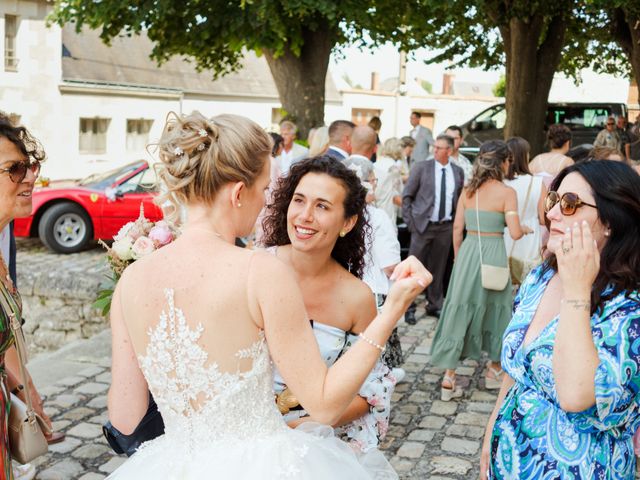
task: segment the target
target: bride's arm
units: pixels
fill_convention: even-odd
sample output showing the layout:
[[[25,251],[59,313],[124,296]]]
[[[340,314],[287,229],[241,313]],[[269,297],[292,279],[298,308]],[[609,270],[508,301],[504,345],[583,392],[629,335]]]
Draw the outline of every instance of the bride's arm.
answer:
[[[108,395],[108,406],[109,418],[114,427],[126,435],[131,434],[135,429],[147,411],[148,405],[148,386],[141,370],[123,317],[120,292],[122,281],[117,284],[112,300],[110,314],[112,341],[112,380]]]
[[[329,369],[323,362],[304,307],[301,292],[290,268],[272,256],[256,254],[249,280],[249,295],[261,320],[272,357],[286,383],[296,395],[301,404],[309,414],[321,423],[334,424],[348,406],[381,354],[378,349],[364,341],[358,342]],[[397,266],[399,278],[393,287],[382,311],[363,333],[368,339],[380,345],[384,345],[400,317],[413,299],[431,280],[431,276],[414,257]],[[273,289],[276,278],[279,286]]]

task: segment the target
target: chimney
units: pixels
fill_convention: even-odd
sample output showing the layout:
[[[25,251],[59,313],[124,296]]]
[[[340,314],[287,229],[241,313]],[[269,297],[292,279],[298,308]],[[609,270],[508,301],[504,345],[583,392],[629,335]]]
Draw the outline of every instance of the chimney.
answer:
[[[371,90],[373,91],[377,91],[379,90],[380,82],[380,76],[379,72],[372,72],[371,75]]]
[[[455,76],[454,74],[450,73],[444,73],[443,75],[443,79],[442,94],[445,95],[450,95],[452,94],[453,80]]]

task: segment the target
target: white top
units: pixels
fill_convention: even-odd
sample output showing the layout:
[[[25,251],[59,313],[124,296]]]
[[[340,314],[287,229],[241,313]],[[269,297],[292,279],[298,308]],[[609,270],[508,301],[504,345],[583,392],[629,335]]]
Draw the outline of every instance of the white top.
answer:
[[[10,260],[9,258],[10,254],[10,226],[8,223],[4,228],[4,229],[0,231],[0,252],[6,264],[8,265]]]
[[[542,244],[542,228],[539,222],[537,207],[541,195],[543,180],[541,176],[521,175],[512,180],[504,180],[504,183],[512,188],[516,191],[519,217],[520,222],[522,226],[527,226],[533,230],[533,233],[524,236],[516,242],[513,254],[514,257],[524,260],[533,261],[540,259],[540,252]],[[509,234],[507,228],[505,228],[504,240],[507,253],[509,256],[514,241]],[[523,211],[528,188],[533,177],[533,182],[531,186],[531,190],[525,211]]]
[[[402,195],[402,191],[403,187],[401,174],[396,161],[389,157],[383,156],[378,158],[374,166],[375,173],[378,181],[375,193],[376,200],[375,205],[386,213],[389,217],[394,228],[397,228],[396,224],[399,207],[393,203],[393,197]]]
[[[446,221],[452,220],[453,200],[455,185],[453,169],[450,161],[444,166],[437,161],[434,161],[435,169],[435,192],[434,208],[430,219],[431,222]],[[442,170],[446,170],[446,181],[445,214],[444,218],[439,219],[440,193],[442,176]]]
[[[365,266],[362,280],[369,286],[374,293],[385,295],[388,293],[390,286],[390,281],[382,269],[392,266],[400,262],[400,246],[395,229],[390,220],[384,211],[369,204],[366,208],[366,214],[372,229],[371,242],[368,246],[365,258]]]

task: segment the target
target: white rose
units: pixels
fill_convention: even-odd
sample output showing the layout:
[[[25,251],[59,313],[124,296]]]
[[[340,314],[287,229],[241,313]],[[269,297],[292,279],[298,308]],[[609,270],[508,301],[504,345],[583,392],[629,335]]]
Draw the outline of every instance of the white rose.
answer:
[[[133,258],[138,259],[151,253],[156,249],[152,240],[145,236],[139,236],[133,244],[132,249]]]
[[[129,260],[133,258],[132,251],[132,242],[130,238],[125,236],[115,241],[114,241],[111,248],[118,258],[124,261]]]

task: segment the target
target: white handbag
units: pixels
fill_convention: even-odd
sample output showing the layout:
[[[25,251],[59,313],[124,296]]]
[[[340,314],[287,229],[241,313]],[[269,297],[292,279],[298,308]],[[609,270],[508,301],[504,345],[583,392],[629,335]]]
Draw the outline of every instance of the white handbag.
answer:
[[[501,291],[505,289],[510,277],[510,272],[508,267],[502,267],[484,264],[482,255],[481,236],[478,208],[478,191],[476,191],[476,206],[477,228],[477,233],[479,248],[479,252],[481,268],[481,279],[482,287],[488,290]]]

